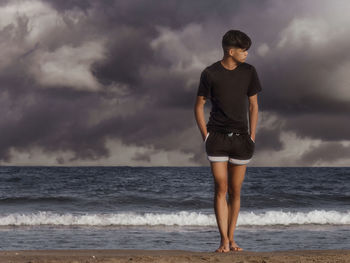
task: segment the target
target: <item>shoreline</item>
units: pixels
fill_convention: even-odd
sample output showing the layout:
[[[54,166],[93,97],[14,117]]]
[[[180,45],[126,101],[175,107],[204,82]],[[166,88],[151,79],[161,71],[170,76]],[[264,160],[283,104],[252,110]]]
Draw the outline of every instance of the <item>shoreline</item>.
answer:
[[[52,249],[48,250],[0,250],[0,262],[14,262],[12,263],[23,262],[39,263],[48,262],[68,262],[72,263],[85,262],[107,262],[111,263],[124,262],[158,262],[162,263],[175,262],[209,262],[213,261],[228,262],[350,262],[350,249],[328,250],[295,250],[273,251],[264,252],[246,251],[232,251],[227,253],[207,252],[201,252],[182,250],[157,250],[111,249]]]

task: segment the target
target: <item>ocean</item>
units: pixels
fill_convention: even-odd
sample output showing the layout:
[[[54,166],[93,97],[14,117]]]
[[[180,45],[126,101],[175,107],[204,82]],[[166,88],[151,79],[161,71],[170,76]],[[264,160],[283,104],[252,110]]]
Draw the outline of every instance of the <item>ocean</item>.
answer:
[[[220,239],[213,207],[214,181],[209,167],[93,167],[1,166],[0,171],[0,250],[35,249],[177,249],[212,252],[219,247]],[[235,240],[244,250],[259,251],[269,251],[303,249],[350,249],[350,167],[248,167],[241,191],[241,208],[235,233]]]

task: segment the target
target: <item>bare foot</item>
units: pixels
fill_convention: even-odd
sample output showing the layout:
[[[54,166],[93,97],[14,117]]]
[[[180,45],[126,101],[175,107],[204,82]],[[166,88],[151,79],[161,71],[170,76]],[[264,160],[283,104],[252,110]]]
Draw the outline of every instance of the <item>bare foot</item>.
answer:
[[[241,251],[244,249],[240,247],[239,246],[235,241],[229,241],[229,244],[230,250],[235,251]]]
[[[228,252],[230,251],[229,242],[227,239],[226,241],[224,240],[225,241],[222,240],[219,248],[214,251],[217,252],[221,252],[219,253],[225,252],[223,253]]]

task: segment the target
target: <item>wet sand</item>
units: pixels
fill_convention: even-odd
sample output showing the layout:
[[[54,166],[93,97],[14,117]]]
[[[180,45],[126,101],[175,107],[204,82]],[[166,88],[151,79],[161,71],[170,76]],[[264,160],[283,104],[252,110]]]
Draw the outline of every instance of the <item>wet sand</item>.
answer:
[[[63,262],[76,263],[108,262],[112,263],[123,262],[156,262],[163,263],[174,262],[178,263],[183,262],[238,262],[242,263],[249,262],[261,263],[276,262],[333,262],[350,262],[350,250],[292,250],[269,252],[237,251],[232,251],[227,253],[205,252],[197,252],[181,250],[130,250],[126,249],[120,250],[112,250],[90,249],[82,250],[16,250],[0,251],[0,263],[10,262],[17,263],[17,262],[34,263]]]

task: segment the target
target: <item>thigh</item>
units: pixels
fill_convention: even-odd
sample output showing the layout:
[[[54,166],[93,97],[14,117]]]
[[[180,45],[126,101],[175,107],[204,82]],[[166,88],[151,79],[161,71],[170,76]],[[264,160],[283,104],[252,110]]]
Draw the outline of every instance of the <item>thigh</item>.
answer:
[[[227,178],[228,167],[227,169],[228,162],[210,162],[211,168],[212,173],[213,175],[215,186],[215,190],[223,192],[227,192],[227,187],[228,177]]]
[[[230,193],[233,192],[237,194],[239,194],[241,189],[242,184],[244,180],[246,172],[246,169],[247,165],[238,165],[230,163],[228,165],[228,190]]]

